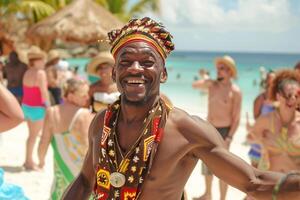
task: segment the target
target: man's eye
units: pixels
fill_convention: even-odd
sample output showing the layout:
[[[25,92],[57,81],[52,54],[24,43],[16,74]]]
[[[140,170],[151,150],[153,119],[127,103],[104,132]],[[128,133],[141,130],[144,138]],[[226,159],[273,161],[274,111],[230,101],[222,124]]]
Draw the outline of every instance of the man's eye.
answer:
[[[152,61],[144,61],[143,63],[142,61],[142,66],[149,67],[150,67],[155,63]]]
[[[125,60],[119,62],[121,63],[119,64],[124,65],[129,65],[131,63],[129,61]]]

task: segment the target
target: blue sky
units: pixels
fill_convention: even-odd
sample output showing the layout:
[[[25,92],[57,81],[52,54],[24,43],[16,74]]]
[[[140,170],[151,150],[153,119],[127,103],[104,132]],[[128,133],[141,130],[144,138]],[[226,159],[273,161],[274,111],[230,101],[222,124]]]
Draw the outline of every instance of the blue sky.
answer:
[[[161,13],[158,15],[150,12],[144,14],[152,17],[157,20],[161,21],[172,34],[174,36],[174,40],[177,50],[225,51],[262,52],[277,52],[300,53],[300,0],[161,0]]]

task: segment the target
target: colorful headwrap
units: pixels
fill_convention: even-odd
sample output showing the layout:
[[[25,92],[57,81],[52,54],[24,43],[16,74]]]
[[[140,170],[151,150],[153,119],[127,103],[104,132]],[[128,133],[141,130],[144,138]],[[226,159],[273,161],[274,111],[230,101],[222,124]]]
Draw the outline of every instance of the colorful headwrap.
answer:
[[[127,44],[131,42],[140,41],[146,42],[152,46],[160,55],[165,60],[172,50],[174,50],[174,45],[172,41],[173,36],[169,33],[161,23],[158,23],[148,17],[145,17],[141,19],[133,19],[128,22],[124,27],[120,29],[114,30],[108,33],[109,40],[111,45],[112,45],[111,50],[112,55],[115,57],[120,49]]]

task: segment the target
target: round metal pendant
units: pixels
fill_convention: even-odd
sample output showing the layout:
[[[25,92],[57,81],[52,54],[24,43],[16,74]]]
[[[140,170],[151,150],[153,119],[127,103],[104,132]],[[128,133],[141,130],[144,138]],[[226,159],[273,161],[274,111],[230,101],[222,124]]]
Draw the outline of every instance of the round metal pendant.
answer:
[[[123,176],[123,174],[118,172],[115,172],[111,174],[110,177],[110,182],[112,186],[116,188],[120,188],[120,187],[124,186],[125,182],[126,182],[126,178],[124,174]]]

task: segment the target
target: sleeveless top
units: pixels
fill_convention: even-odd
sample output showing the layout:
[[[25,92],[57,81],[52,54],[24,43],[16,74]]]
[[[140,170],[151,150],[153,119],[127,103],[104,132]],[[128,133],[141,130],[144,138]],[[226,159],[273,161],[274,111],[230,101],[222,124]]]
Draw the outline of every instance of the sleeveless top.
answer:
[[[107,108],[108,105],[114,103],[118,98],[120,94],[119,92],[108,93],[104,92],[95,92],[93,95],[92,102],[92,106],[93,112],[97,112],[106,108]]]
[[[28,106],[38,106],[43,107],[45,106],[44,101],[42,98],[42,95],[39,87],[35,86],[33,87],[29,87],[24,85],[23,88],[23,95],[22,104],[24,104]]]

